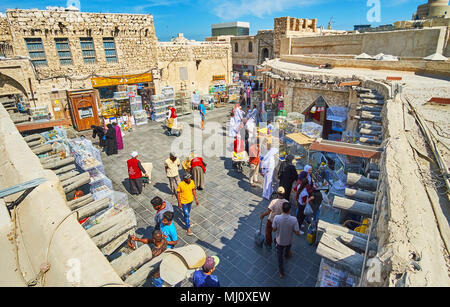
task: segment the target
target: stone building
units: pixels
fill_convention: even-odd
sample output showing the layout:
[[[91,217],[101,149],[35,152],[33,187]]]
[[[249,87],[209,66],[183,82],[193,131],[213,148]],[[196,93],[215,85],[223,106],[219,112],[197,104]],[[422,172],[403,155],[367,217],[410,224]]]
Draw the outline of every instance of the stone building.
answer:
[[[185,89],[195,88],[205,92],[212,83],[213,75],[222,75],[226,81],[231,76],[231,62],[229,48],[219,43],[198,44],[176,41],[167,44],[159,43],[155,33],[153,15],[88,13],[70,10],[24,10],[12,9],[6,11],[6,17],[0,18],[0,55],[5,57],[0,62],[0,96],[19,92],[26,101],[34,102],[30,105],[49,105],[49,111],[54,114],[51,101],[56,99],[54,93],[86,89],[96,89],[97,104],[103,92],[117,91],[119,86],[138,84],[149,89],[151,93],[159,93],[161,88],[160,75],[164,83],[180,88],[181,80],[178,73],[169,73],[180,62],[187,70],[188,78],[194,78],[201,73],[202,77],[197,84],[186,83]]]
[[[310,36],[318,33],[317,24],[317,19],[303,19],[287,17],[274,18],[274,31],[273,35],[274,47],[273,45],[274,58],[280,57],[281,51],[281,42],[283,38],[288,38],[292,36]]]

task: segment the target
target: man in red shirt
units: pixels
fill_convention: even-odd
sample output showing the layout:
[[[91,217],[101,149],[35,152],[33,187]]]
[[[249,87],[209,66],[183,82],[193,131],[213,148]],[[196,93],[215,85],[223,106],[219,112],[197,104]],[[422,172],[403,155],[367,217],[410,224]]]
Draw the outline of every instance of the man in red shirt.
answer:
[[[143,183],[142,178],[142,174],[148,175],[147,174],[145,170],[142,166],[140,161],[137,159],[138,155],[136,151],[131,154],[132,158],[127,161],[128,171],[130,183],[130,190],[131,194],[136,195],[138,195],[142,193],[142,187]]]

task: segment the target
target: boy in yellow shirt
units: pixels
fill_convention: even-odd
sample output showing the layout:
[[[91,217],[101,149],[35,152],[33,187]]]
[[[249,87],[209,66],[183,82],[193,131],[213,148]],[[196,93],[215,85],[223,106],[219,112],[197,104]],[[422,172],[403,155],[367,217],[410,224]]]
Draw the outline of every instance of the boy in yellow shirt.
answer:
[[[191,180],[191,173],[186,173],[183,178],[183,180],[178,184],[177,191],[177,196],[178,204],[179,208],[183,210],[184,215],[184,219],[186,226],[187,231],[187,235],[191,236],[193,234],[190,228],[191,227],[190,220],[190,213],[194,197],[197,207],[199,204],[196,193],[196,189],[195,184],[193,180]]]

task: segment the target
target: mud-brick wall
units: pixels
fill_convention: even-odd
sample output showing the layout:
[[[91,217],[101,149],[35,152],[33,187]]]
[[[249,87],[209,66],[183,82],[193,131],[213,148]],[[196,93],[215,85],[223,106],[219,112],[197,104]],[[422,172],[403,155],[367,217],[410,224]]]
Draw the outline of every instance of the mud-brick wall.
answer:
[[[13,38],[16,55],[29,56],[26,45],[25,38],[41,38],[43,45],[48,65],[36,68],[42,77],[53,77],[63,75],[75,76],[73,77],[88,75],[92,73],[107,75],[120,74],[124,72],[130,73],[141,70],[154,68],[157,64],[156,38],[153,19],[153,15],[106,14],[96,13],[48,11],[34,10],[7,10],[7,17],[9,21],[11,34]],[[61,65],[55,43],[55,38],[68,38],[73,65]],[[83,59],[80,39],[85,37],[92,37],[94,43],[96,62],[92,64],[85,64]],[[102,38],[114,38],[118,63],[107,62]]]
[[[404,130],[404,114],[402,101],[397,100],[386,100],[382,113],[383,119],[383,127],[384,151],[379,163],[380,169],[379,186],[377,192],[371,240],[375,241],[378,246],[377,252],[369,255],[368,259],[373,259],[374,265],[366,267],[362,285],[367,286],[415,287],[420,286],[450,286],[445,248],[441,238],[433,209],[423,183],[419,177],[420,173],[410,141],[414,139],[412,133],[413,129],[408,132]],[[364,81],[363,86],[377,90],[380,94],[387,93],[390,89],[385,85],[372,81]],[[411,265],[411,253],[417,255],[418,270]]]

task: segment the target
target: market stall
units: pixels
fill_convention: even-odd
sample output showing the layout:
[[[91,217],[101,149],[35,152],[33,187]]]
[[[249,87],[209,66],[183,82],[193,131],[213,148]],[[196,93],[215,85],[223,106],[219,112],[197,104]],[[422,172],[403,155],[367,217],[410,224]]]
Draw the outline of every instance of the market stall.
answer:
[[[161,94],[157,95],[153,95],[151,101],[151,109],[152,107],[151,117],[153,121],[162,122],[166,119],[169,107],[175,107],[175,92],[173,87],[167,86],[161,89]]]

